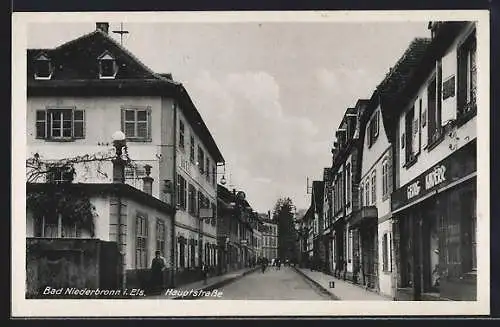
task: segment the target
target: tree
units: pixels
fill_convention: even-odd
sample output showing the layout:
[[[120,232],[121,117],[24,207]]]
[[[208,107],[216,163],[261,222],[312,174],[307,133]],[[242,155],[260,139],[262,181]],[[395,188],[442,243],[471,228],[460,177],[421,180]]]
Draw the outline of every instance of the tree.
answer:
[[[294,218],[295,207],[291,199],[286,197],[277,200],[273,210],[273,220],[277,222],[278,228],[278,256],[282,259],[289,259],[295,261],[297,256],[296,249],[296,234]]]

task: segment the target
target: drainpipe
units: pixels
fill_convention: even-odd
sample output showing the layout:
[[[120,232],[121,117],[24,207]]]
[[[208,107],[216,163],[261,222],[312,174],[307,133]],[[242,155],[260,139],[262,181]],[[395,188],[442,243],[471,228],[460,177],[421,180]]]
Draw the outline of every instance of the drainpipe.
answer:
[[[174,100],[173,107],[174,114],[173,131],[173,144],[172,148],[173,156],[173,170],[172,183],[171,204],[174,210],[173,215],[171,221],[171,251],[170,255],[171,261],[171,283],[172,287],[175,287],[176,271],[177,267],[176,254],[176,224],[177,201],[176,197],[177,191],[177,170],[176,172],[177,162],[176,150],[177,142],[177,104]]]

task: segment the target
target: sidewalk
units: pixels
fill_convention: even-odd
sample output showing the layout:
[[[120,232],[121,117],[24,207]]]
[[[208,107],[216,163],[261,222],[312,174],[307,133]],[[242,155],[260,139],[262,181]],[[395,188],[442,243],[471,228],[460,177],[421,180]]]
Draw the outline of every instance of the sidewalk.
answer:
[[[203,280],[184,285],[181,285],[175,288],[176,291],[188,291],[192,290],[197,291],[201,290],[208,291],[217,288],[219,288],[236,280],[259,269],[258,267],[253,267],[251,268],[245,268],[227,273],[227,274],[212,277],[207,279],[207,284],[203,284]],[[146,299],[190,299],[187,297],[181,297],[177,295],[152,295],[144,297]]]
[[[378,294],[372,291],[366,290],[363,287],[355,285],[351,283],[317,271],[312,271],[309,269],[295,267],[295,270],[301,275],[334,296],[338,300],[346,300],[369,301],[392,301],[391,298]],[[330,289],[329,285],[330,280],[335,282],[335,287]]]

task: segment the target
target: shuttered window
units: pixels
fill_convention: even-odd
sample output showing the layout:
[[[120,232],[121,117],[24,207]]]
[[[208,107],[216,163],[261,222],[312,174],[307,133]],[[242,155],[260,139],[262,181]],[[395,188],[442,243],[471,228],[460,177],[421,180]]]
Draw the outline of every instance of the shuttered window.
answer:
[[[151,141],[151,107],[135,108],[128,108],[122,107],[122,131],[125,133],[127,140],[134,141]]]
[[[477,73],[476,56],[476,33],[474,30],[460,47],[457,53],[458,57],[457,59],[458,65],[458,91],[457,112],[459,117],[476,110]]]
[[[68,108],[51,108],[43,110],[36,110],[35,131],[35,137],[39,139],[60,140],[65,141],[75,139],[81,139],[85,137],[85,111],[74,107],[70,107]]]
[[[147,215],[141,213],[137,213],[136,218],[136,250],[135,263],[136,269],[142,269],[148,267],[147,257],[148,253],[147,254],[148,238],[148,222]]]

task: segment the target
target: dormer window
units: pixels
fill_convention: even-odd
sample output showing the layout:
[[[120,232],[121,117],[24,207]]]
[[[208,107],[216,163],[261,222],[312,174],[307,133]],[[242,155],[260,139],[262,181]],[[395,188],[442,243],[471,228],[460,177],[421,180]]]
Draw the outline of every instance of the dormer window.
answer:
[[[47,80],[51,78],[52,74],[52,66],[51,61],[45,54],[41,54],[36,58],[34,63],[35,73],[34,75],[35,79],[42,80]]]
[[[106,52],[101,55],[98,59],[99,71],[99,78],[102,79],[114,79],[117,73],[118,69],[115,59],[110,53],[106,51]]]

